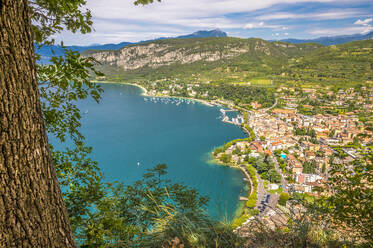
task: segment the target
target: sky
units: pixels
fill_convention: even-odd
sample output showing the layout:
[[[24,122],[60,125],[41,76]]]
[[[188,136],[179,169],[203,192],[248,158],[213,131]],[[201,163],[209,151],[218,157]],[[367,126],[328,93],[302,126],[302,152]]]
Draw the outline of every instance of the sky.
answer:
[[[134,42],[162,37],[172,37],[192,33],[199,30],[210,30],[219,28],[230,36],[234,37],[249,38],[254,37],[269,40],[285,39],[289,38],[310,39],[325,36],[347,35],[359,33],[363,34],[373,31],[373,0],[165,0],[144,6],[137,6],[133,4],[134,0],[87,0],[86,8],[91,10],[93,18],[93,32],[88,34],[74,34],[65,31],[55,37],[57,41],[63,40],[66,45],[81,45],[129,42]]]

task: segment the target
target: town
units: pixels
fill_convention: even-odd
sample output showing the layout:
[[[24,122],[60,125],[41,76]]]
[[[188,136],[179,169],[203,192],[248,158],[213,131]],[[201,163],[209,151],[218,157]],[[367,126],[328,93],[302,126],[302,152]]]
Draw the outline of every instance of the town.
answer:
[[[256,204],[250,206],[259,211],[246,211],[240,222],[247,221],[253,213],[272,217],[277,214],[273,209],[279,206],[278,203],[285,205],[291,194],[305,194],[312,197],[317,197],[319,193],[318,188],[322,187],[328,179],[328,172],[331,165],[353,166],[354,161],[363,162],[364,155],[371,151],[373,139],[370,123],[361,118],[361,114],[371,112],[372,107],[371,102],[373,97],[362,96],[352,88],[345,90],[338,90],[337,95],[334,102],[328,102],[326,106],[348,107],[349,101],[355,101],[355,106],[361,106],[360,113],[358,109],[338,115],[326,113],[318,113],[314,115],[303,114],[298,107],[301,101],[315,98],[316,90],[304,90],[301,98],[288,96],[289,88],[283,87],[278,90],[277,95],[279,102],[283,107],[276,106],[270,109],[258,109],[246,110],[241,107],[237,109],[244,114],[232,119],[232,123],[243,127],[249,134],[249,138],[230,142],[224,146],[216,149],[213,154],[218,162],[232,166],[243,168],[246,163],[255,168],[258,185],[256,195]],[[334,96],[333,92],[328,92],[328,96]],[[362,92],[367,92],[368,88],[364,87]],[[372,95],[372,87],[367,94]],[[241,200],[249,200],[249,198],[241,198]],[[312,106],[301,106],[306,107],[312,108]],[[252,104],[257,107],[257,103]]]

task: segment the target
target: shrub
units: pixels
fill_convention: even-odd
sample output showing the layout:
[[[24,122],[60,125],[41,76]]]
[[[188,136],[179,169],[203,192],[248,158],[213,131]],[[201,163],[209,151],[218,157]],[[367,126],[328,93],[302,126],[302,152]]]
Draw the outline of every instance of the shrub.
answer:
[[[280,205],[285,206],[287,201],[288,201],[290,197],[288,193],[286,193],[282,192],[280,196],[279,203]]]

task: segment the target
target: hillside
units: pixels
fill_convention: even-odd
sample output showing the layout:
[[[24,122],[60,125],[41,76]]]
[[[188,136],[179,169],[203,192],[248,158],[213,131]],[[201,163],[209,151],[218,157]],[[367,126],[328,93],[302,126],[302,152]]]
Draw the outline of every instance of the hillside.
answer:
[[[131,42],[122,42],[115,44],[97,44],[85,46],[68,46],[65,48],[82,53],[82,52],[88,50],[117,50],[122,48],[131,44],[140,44],[146,42],[155,41],[153,40],[149,40],[143,41],[133,43]],[[64,56],[64,50],[61,46],[57,45],[45,45],[39,48],[36,44],[35,46],[35,50],[41,57],[40,63],[44,64],[49,62],[50,58],[53,56]],[[218,29],[214,29],[216,30],[211,30],[207,31],[203,30],[197,31],[191,34],[183,35],[175,37],[162,37],[154,40],[177,39],[190,39],[195,38],[218,37],[227,37],[227,33],[224,32]]]
[[[340,45],[336,45],[324,47],[298,59],[293,59],[289,60],[286,70],[284,70],[284,80],[294,80],[312,83],[319,83],[348,84],[347,85],[358,83],[362,83],[368,80],[373,80],[373,40],[367,40],[363,41],[357,41]]]
[[[337,36],[321,37],[314,39],[285,39],[280,41],[298,44],[301,43],[318,43],[326,46],[342,44],[354,41],[362,40],[366,40],[373,39],[373,32],[369,32],[371,33],[364,34],[344,35]]]
[[[147,79],[152,80],[164,78],[179,78],[185,80],[201,81],[205,80],[210,81],[218,80],[229,81],[233,82],[239,80],[250,80],[254,78],[269,75],[273,73],[280,73],[282,66],[286,65],[288,60],[291,58],[302,56],[322,47],[321,45],[315,44],[301,44],[297,45],[280,42],[269,42],[259,39],[244,39],[225,37],[221,38],[181,39],[161,40],[128,46],[116,51],[87,51],[83,53],[86,56],[92,56],[101,63],[100,68],[110,78],[124,80],[141,79]]]
[[[85,51],[83,56],[92,56],[102,64],[98,67],[106,74],[107,79],[126,81],[151,81],[165,79],[173,80],[175,79],[187,82],[217,82],[261,84],[294,83],[328,83],[344,85],[360,83],[373,79],[373,58],[372,54],[373,40],[358,41],[341,45],[325,47],[321,45],[312,43],[302,44],[293,44],[281,42],[269,42],[259,39],[244,39],[226,37],[222,38],[180,39],[160,40],[134,45],[130,45],[119,50],[111,51]]]

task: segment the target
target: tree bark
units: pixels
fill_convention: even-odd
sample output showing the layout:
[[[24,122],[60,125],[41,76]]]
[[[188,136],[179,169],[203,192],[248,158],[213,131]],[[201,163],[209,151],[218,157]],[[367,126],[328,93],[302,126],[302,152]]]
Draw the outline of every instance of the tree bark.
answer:
[[[36,72],[30,13],[27,0],[0,0],[0,116],[0,247],[76,247],[54,168],[52,164],[46,131],[41,108]]]

